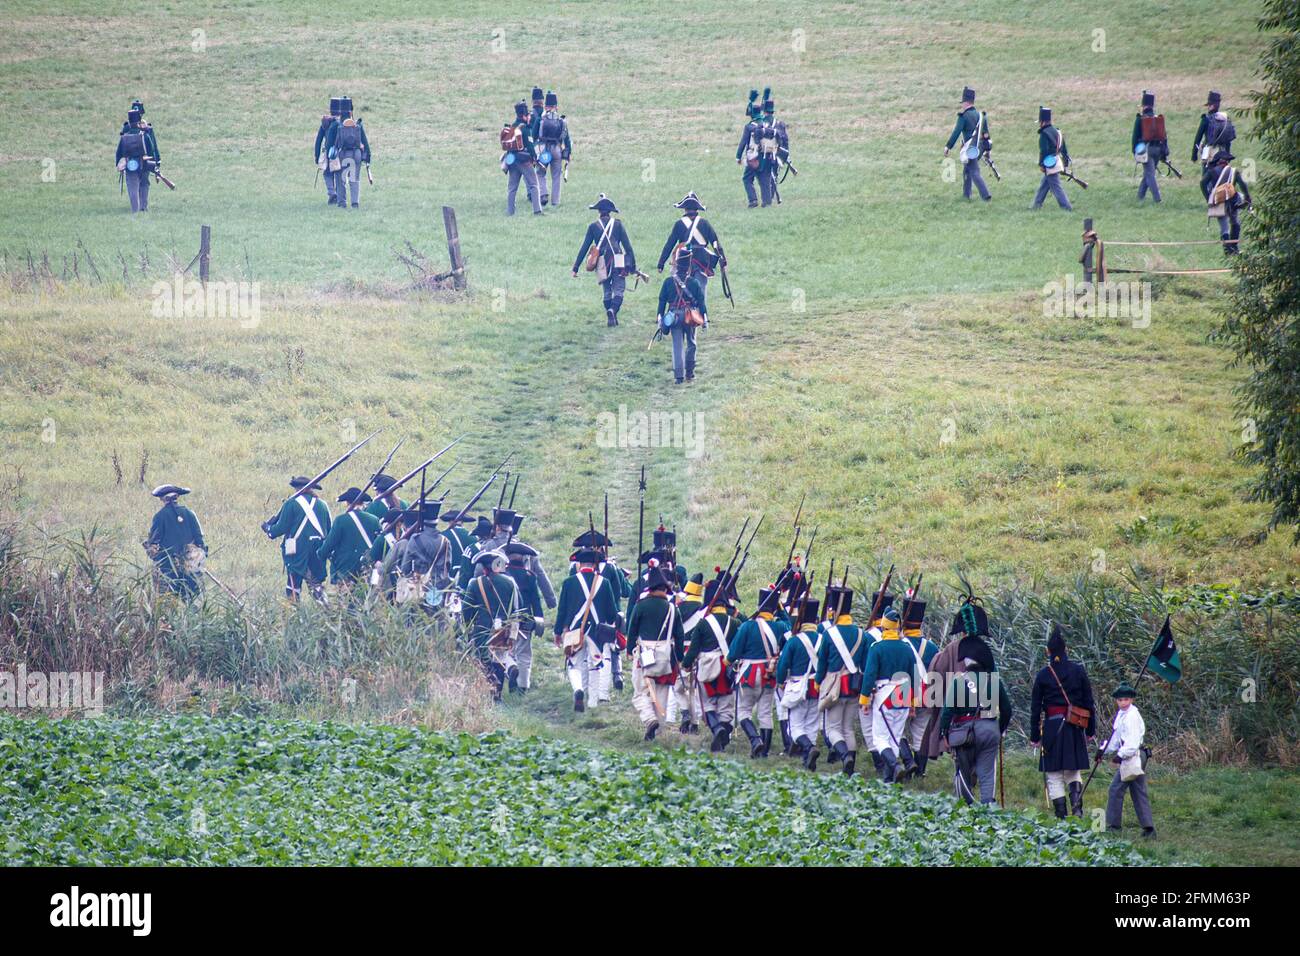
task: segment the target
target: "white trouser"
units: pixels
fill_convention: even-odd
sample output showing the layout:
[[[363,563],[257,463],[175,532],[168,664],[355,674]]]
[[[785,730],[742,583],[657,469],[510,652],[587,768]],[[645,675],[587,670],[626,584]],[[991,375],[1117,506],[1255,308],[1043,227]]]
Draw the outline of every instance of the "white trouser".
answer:
[[[692,723],[699,724],[701,715],[701,707],[698,692],[693,674],[689,671],[684,670],[679,673],[677,681],[673,686],[669,709],[670,719],[675,721],[689,719]]]
[[[574,692],[583,691],[587,707],[594,707],[597,703],[592,692],[593,679],[596,675],[590,674],[588,663],[588,652],[592,646],[590,641],[584,641],[583,645],[574,653],[566,658],[565,664],[567,677]]]
[[[843,741],[851,752],[856,750],[855,715],[857,711],[857,696],[842,697],[822,710],[825,717],[825,731],[828,741],[832,747],[837,743]]]
[[[517,685],[521,688],[528,689],[531,685],[532,651],[532,634],[526,634],[521,631],[514,642],[513,653],[518,671]]]
[[[633,664],[632,677],[634,687],[633,706],[642,723],[648,725],[655,721],[668,719],[667,714],[671,685],[657,683],[643,674],[638,655]],[[659,707],[656,711],[656,701]],[[661,719],[660,712],[664,714]]]
[[[1049,798],[1054,799],[1066,796],[1068,783],[1082,783],[1081,770],[1068,770],[1048,771],[1046,775]]]
[[[910,712],[911,716],[907,724],[906,730],[911,747],[914,753],[919,753],[924,735],[932,720],[935,711],[928,708],[918,708]]]
[[[607,702],[611,700],[612,690],[612,669],[607,654],[602,652],[595,644],[589,641],[587,645],[588,651],[588,684],[590,689],[589,696],[593,704],[598,701]],[[614,646],[610,645],[603,650],[611,650]]]
[[[889,750],[898,754],[906,721],[910,713],[907,707],[889,708],[876,704],[871,709],[870,716],[862,714],[861,721],[864,740],[871,740],[871,750],[879,753]]]
[[[773,729],[773,715],[774,689],[768,686],[752,687],[743,684],[738,688],[739,698],[739,720],[753,719],[756,711],[759,729]]]
[[[779,686],[774,689],[774,700],[776,719],[778,723],[789,720],[789,710],[784,704],[782,690]]]
[[[809,741],[815,745],[817,740],[817,734],[820,724],[820,715],[818,711],[817,698],[805,700],[788,707],[791,736],[796,740],[801,736],[807,737]]]

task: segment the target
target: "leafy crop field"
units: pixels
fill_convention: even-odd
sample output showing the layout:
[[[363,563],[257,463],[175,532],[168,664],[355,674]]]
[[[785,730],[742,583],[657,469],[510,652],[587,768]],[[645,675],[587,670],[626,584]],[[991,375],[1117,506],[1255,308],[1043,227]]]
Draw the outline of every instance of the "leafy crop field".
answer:
[[[7,820],[0,858],[9,864],[227,864],[728,865],[1121,865],[1140,862],[1128,847],[1083,830],[1047,826],[1019,814],[955,807],[948,798],[861,787],[860,782],[788,771],[763,775],[763,800],[753,799],[754,773],[740,763],[662,752],[627,753],[550,740],[442,735],[392,727],[182,718],[163,721],[0,720],[0,819]]]

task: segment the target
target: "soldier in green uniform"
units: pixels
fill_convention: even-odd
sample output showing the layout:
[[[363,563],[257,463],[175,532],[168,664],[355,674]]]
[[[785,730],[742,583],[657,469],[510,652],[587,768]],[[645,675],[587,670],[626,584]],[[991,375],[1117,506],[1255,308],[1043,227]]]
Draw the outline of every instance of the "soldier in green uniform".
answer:
[[[634,689],[633,705],[645,728],[644,740],[653,740],[659,728],[661,717],[666,718],[671,688],[677,678],[684,653],[684,634],[681,615],[671,598],[675,582],[666,569],[654,568],[649,576],[647,593],[638,603],[627,624],[627,652],[632,662],[632,677]]]
[[[861,684],[862,669],[870,642],[865,632],[854,624],[851,612],[853,593],[851,587],[828,585],[823,602],[825,616],[820,629],[818,659],[815,679],[819,688],[819,707],[825,718],[824,730],[829,745],[838,760],[843,762],[843,772],[850,775],[854,772],[856,757],[855,711]]]
[[[1032,209],[1040,209],[1049,191],[1056,199],[1061,209],[1071,210],[1072,206],[1061,184],[1061,173],[1071,166],[1070,154],[1062,133],[1052,123],[1052,109],[1042,105],[1039,110],[1039,167],[1043,175],[1034,199]]]
[[[670,719],[680,719],[679,732],[684,735],[698,733],[701,716],[701,701],[693,673],[686,669],[679,669],[669,705]],[[704,586],[703,575],[698,573],[687,581],[678,599],[678,608],[683,621],[689,620],[701,609]],[[689,635],[685,635],[683,642],[683,656],[690,646]]]
[[[498,550],[485,550],[476,555],[474,561],[476,572],[462,602],[463,619],[478,660],[493,689],[494,699],[500,700],[503,687],[508,680],[517,680],[517,668],[513,660],[514,627],[519,613],[519,592],[513,578],[505,573],[506,557]]]
[[[352,486],[339,496],[337,501],[348,506],[334,521],[318,549],[318,556],[322,564],[329,562],[330,580],[335,584],[348,584],[362,577],[365,565],[377,540],[382,537],[380,519],[361,506],[371,503],[372,499],[358,488]]]
[[[596,566],[599,574],[608,581],[615,605],[615,624],[620,626],[625,619],[622,610],[622,601],[630,595],[631,585],[626,576],[609,557],[609,550],[613,543],[603,532],[592,529],[575,538],[572,547],[577,548],[591,548],[600,552],[601,557]],[[603,660],[598,672],[599,680],[593,691],[598,702],[611,700],[611,688],[621,690],[623,686],[620,658],[619,653],[609,653]],[[571,560],[569,574],[576,573],[577,564]]]
[[[459,581],[464,557],[477,542],[473,535],[460,524],[464,521],[473,519],[469,516],[462,516],[458,507],[444,506],[440,519],[446,526],[441,533],[447,539],[450,546],[450,566],[452,581]]]
[[[591,678],[592,662],[598,672],[603,644],[596,632],[598,627],[612,629],[617,618],[617,610],[610,581],[596,570],[602,554],[596,548],[580,547],[570,558],[579,564],[574,573],[563,580],[554,625],[555,643],[564,651],[566,673],[574,695],[574,710],[584,712],[588,703],[595,707],[597,688]]]
[[[516,104],[514,121],[505,125],[502,135],[503,152],[500,166],[508,176],[506,216],[514,216],[516,207],[516,196],[520,182],[524,182],[526,193],[536,215],[542,215],[543,211],[540,196],[540,188],[536,167],[536,147],[533,141],[527,105],[521,101]]]
[[[703,692],[702,710],[706,723],[712,734],[711,752],[721,752],[729,745],[734,719],[735,689],[729,665],[732,642],[738,626],[729,609],[726,589],[729,583],[720,572],[705,588],[702,607],[683,625],[691,645],[682,658],[682,668],[696,668],[696,682]]]
[[[530,687],[533,655],[532,642],[534,635],[543,633],[545,625],[542,599],[537,580],[528,568],[529,560],[537,556],[539,552],[522,542],[512,541],[502,549],[507,559],[506,573],[515,581],[519,592],[519,632],[515,641],[513,652],[518,671],[509,679],[509,688],[512,693],[524,694]]]
[[[283,504],[277,516],[261,525],[269,539],[282,538],[282,556],[286,572],[286,596],[293,601],[298,601],[305,583],[313,597],[322,600],[326,568],[318,553],[318,549],[331,528],[332,519],[328,506],[315,493],[321,489],[319,483],[308,486],[311,481],[309,477],[297,476],[290,480],[290,486],[298,492]]]
[[[201,590],[197,577],[192,571],[191,549],[198,549],[204,556],[208,551],[199,521],[191,510],[179,504],[179,497],[190,493],[190,489],[172,484],[164,484],[154,489],[151,494],[162,501],[162,507],[155,513],[144,547],[154,563],[161,580],[172,591],[189,600]]]
[[[956,123],[944,149],[945,157],[960,138],[962,142],[960,153],[963,171],[963,198],[970,200],[973,185],[983,201],[989,201],[991,196],[980,172],[979,163],[989,136],[986,114],[975,108],[975,91],[969,87],[964,87],[962,95],[962,101],[958,109]]]
[[[392,509],[406,510],[409,506],[406,501],[399,498],[396,493],[390,492],[390,490],[397,480],[388,475],[381,473],[375,477],[374,482],[376,497],[367,506],[365,510],[372,515],[382,520]]]

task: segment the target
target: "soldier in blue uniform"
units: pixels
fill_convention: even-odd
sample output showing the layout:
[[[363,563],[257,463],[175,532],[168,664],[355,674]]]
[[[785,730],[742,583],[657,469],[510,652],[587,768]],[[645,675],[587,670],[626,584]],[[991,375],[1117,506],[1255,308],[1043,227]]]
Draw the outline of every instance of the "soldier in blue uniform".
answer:
[[[531,673],[533,656],[532,643],[534,635],[543,633],[545,625],[542,599],[537,580],[528,567],[531,558],[537,557],[538,551],[521,542],[511,541],[502,549],[507,559],[506,573],[515,581],[519,592],[519,632],[516,638],[513,653],[517,669],[509,680],[510,693],[524,694],[531,686]]]
[[[828,585],[823,600],[824,619],[821,624],[816,679],[819,690],[819,707],[825,718],[824,731],[829,745],[838,760],[843,762],[843,772],[850,775],[854,772],[857,748],[854,716],[862,684],[862,670],[870,643],[866,633],[854,623],[851,614],[853,592],[851,587]]]
[[[732,644],[738,623],[730,613],[726,596],[727,583],[721,575],[709,581],[705,588],[702,606],[696,614],[698,621],[690,628],[690,620],[683,625],[689,644],[682,661],[682,669],[697,668],[697,686],[703,692],[702,710],[706,724],[712,735],[711,752],[723,752],[729,743],[734,721],[735,687],[729,664]]]
[[[190,489],[172,484],[163,484],[154,489],[151,494],[162,501],[162,505],[153,517],[149,533],[144,545],[156,568],[161,580],[171,591],[188,599],[198,594],[200,587],[196,575],[192,572],[191,549],[197,549],[205,556],[208,550],[199,521],[192,511],[179,503],[179,497],[190,493]]]
[[[991,196],[979,168],[982,155],[990,139],[986,115],[975,108],[975,91],[969,87],[964,87],[955,125],[944,149],[945,157],[960,138],[963,142],[960,151],[963,174],[963,198],[970,200],[973,185],[977,190],[982,200],[989,201]]]
[[[776,680],[781,687],[783,704],[789,715],[789,732],[794,741],[789,753],[794,756],[803,758],[804,767],[814,771],[820,754],[815,745],[819,722],[818,687],[815,678],[819,655],[818,642],[822,639],[818,627],[819,601],[806,595],[801,600],[796,616],[797,629],[788,636],[777,663]]]
[[[930,667],[938,652],[938,646],[924,636],[923,630],[926,602],[909,598],[905,605],[904,637],[913,653],[915,663],[912,707],[904,733],[900,738],[900,754],[904,767],[904,777],[923,777],[928,759],[923,744],[926,731],[935,713],[934,709],[923,705]]]
[[[571,140],[566,117],[558,112],[558,97],[554,91],[547,91],[543,111],[537,112],[535,103],[532,127],[533,140],[538,144],[538,160],[542,167],[539,177],[542,192],[541,201],[544,206],[559,207],[565,162],[571,158]],[[550,181],[548,190],[547,182],[548,172]]]
[[[579,563],[575,573],[564,579],[561,587],[554,626],[555,643],[565,652],[565,669],[574,697],[574,711],[581,712],[597,703],[595,693],[599,690],[591,679],[592,663],[598,676],[606,645],[596,629],[613,629],[618,614],[611,583],[596,569],[602,553],[595,548],[579,547],[570,559]]]
[[[602,192],[595,203],[587,208],[598,211],[598,218],[587,227],[583,242],[573,266],[572,277],[577,278],[591,247],[594,243],[598,251],[596,272],[603,294],[603,302],[609,327],[618,326],[618,313],[621,307],[626,289],[626,275],[636,273],[635,254],[622,220],[610,218],[619,211],[613,201]]]
[[[1052,110],[1044,105],[1039,108],[1039,167],[1043,175],[1033,202],[1032,209],[1040,209],[1049,191],[1055,198],[1062,209],[1071,210],[1072,206],[1060,182],[1060,173],[1071,165],[1068,147],[1061,132],[1052,125]]]
[[[1236,135],[1234,126],[1221,107],[1221,95],[1219,91],[1210,90],[1208,95],[1193,143],[1192,160],[1202,163],[1203,173],[1207,171],[1217,153],[1221,151],[1229,151]],[[1202,190],[1206,193],[1204,177],[1202,183]]]
[[[750,209],[759,206],[759,196],[755,189],[755,181],[759,182],[763,206],[770,205],[772,198],[769,178],[762,175],[761,137],[763,128],[762,113],[757,101],[758,94],[756,90],[751,90],[749,102],[746,108],[747,119],[736,152],[736,162],[744,167],[742,181]],[[770,88],[764,90],[765,97],[770,94]]]
[[[127,121],[120,134],[115,157],[117,168],[124,178],[132,212],[148,211],[149,177],[158,164],[157,146],[151,130],[143,120],[143,109],[133,109],[128,112]]]
[[[780,619],[786,617],[779,604],[779,592],[773,587],[759,588],[756,615],[740,624],[728,658],[735,667],[739,699],[739,726],[750,742],[752,758],[767,757],[770,751],[774,730],[775,699],[777,663],[789,633],[788,621]]]
[[[1167,139],[1155,135],[1155,94],[1151,91],[1143,91],[1141,98],[1141,108],[1135,119],[1132,133],[1131,146],[1138,164],[1142,169],[1142,179],[1138,189],[1139,203],[1149,191],[1155,204],[1162,200],[1156,173],[1158,164],[1168,155]],[[1143,131],[1144,119],[1149,132],[1145,136]],[[1163,117],[1159,122],[1163,126]]]
[[[1225,149],[1215,155],[1207,168],[1203,183],[1207,198],[1209,217],[1217,219],[1225,255],[1237,255],[1240,233],[1239,211],[1244,207],[1248,210],[1252,204],[1248,186],[1240,171],[1230,165],[1235,157]]]
[[[914,651],[901,634],[899,610],[891,607],[884,615],[879,639],[869,649],[863,665],[859,701],[863,714],[862,726],[864,738],[871,741],[871,751],[879,758],[878,773],[884,783],[896,783],[899,779],[899,761],[906,722],[909,716],[913,688],[912,677],[915,667]]]
[[[1082,771],[1089,767],[1089,747],[1095,735],[1095,707],[1092,689],[1085,668],[1067,657],[1066,643],[1058,626],[1054,627],[1047,643],[1048,664],[1037,673],[1032,689],[1030,720],[1030,741],[1032,746],[1042,750],[1038,768],[1045,774],[1048,793],[1057,819],[1065,819],[1067,790],[1071,812],[1078,818],[1084,817]],[[1071,707],[1087,710],[1087,727],[1079,727],[1069,719]]]
[[[665,243],[658,261],[657,270],[662,273],[665,265],[678,247],[689,245],[690,273],[699,282],[701,289],[707,291],[707,282],[716,267],[724,267],[728,264],[719,239],[712,225],[698,214],[706,209],[692,190],[673,207],[683,210],[683,214],[675,223]]]

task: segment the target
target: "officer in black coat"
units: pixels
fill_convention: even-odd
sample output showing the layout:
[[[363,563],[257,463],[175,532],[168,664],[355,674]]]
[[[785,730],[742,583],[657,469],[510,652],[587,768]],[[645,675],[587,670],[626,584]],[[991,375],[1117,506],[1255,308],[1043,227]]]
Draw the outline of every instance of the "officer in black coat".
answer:
[[[169,590],[187,599],[196,596],[200,590],[198,576],[201,572],[202,561],[208,550],[199,521],[192,511],[179,503],[179,497],[190,493],[190,489],[172,484],[164,484],[154,489],[151,494],[162,501],[162,507],[155,513],[144,547],[154,563],[161,581]]]
[[[1076,817],[1083,818],[1083,785],[1081,772],[1089,767],[1089,746],[1095,734],[1095,707],[1092,689],[1085,668],[1068,658],[1065,641],[1059,627],[1054,627],[1047,643],[1048,664],[1036,675],[1032,690],[1030,725],[1030,741],[1033,746],[1043,748],[1038,768],[1045,773],[1048,792],[1057,818],[1064,819],[1066,815],[1066,795],[1068,787],[1070,810]],[[1068,720],[1070,707],[1087,711],[1087,727],[1076,726]]]

